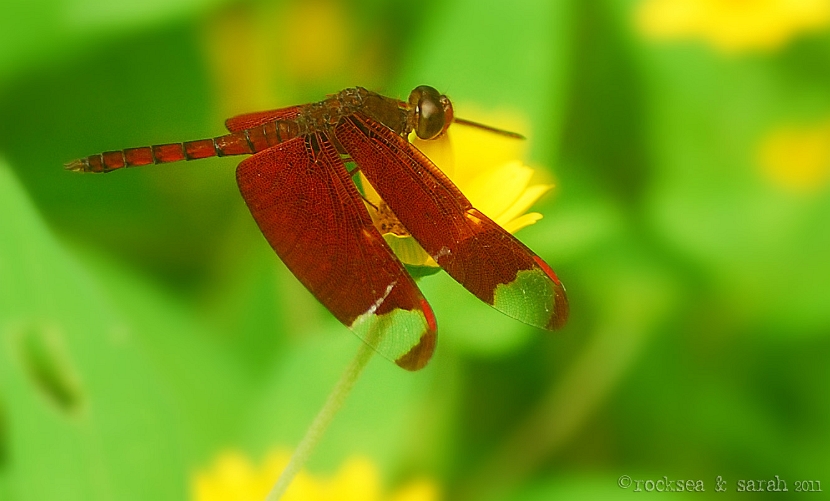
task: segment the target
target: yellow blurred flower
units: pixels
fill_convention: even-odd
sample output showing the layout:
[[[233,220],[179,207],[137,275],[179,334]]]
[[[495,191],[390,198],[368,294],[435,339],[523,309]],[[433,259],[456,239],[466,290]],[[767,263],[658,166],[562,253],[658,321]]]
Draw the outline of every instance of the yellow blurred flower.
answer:
[[[282,23],[275,26],[272,36],[277,39],[286,59],[287,65],[284,70],[304,80],[318,79],[333,74],[338,74],[349,59],[349,53],[354,37],[350,32],[349,13],[348,8],[339,0],[308,0],[289,3],[286,12],[281,12]]]
[[[635,13],[637,27],[640,33],[650,38],[662,40],[683,39],[702,39],[722,52],[731,53],[755,50],[770,51],[778,49],[800,34],[826,28],[830,22],[830,0],[642,0]]]
[[[453,124],[443,136],[435,140],[420,140],[413,132],[409,140],[433,161],[456,185],[465,195],[473,205],[509,232],[513,233],[540,220],[543,216],[537,212],[524,213],[544,194],[554,186],[550,184],[530,184],[535,171],[518,160],[524,157],[525,141],[461,124]],[[397,220],[385,204],[363,177],[363,184],[367,199],[380,209],[380,217],[375,210],[369,210],[384,237],[404,265],[438,267],[437,263],[428,255]]]
[[[437,501],[439,497],[438,487],[434,482],[424,479],[413,481],[389,495],[382,495],[380,476],[376,466],[369,460],[363,457],[356,456],[347,460],[334,475],[327,477],[312,475],[304,470],[299,472],[283,497],[281,501]],[[291,454],[286,451],[273,451],[266,457],[261,466],[257,467],[242,453],[230,451],[221,454],[210,468],[193,475],[192,486],[192,501],[262,501],[266,497],[274,483],[290,460]]]
[[[830,120],[808,126],[784,126],[776,128],[763,138],[758,149],[758,162],[767,178],[776,185],[793,192],[806,193],[815,192],[826,186],[830,176]]]

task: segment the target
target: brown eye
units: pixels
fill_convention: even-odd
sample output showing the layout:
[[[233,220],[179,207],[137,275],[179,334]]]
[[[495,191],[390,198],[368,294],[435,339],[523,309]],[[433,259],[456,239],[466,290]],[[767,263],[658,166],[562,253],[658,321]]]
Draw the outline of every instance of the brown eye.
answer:
[[[440,135],[446,127],[447,123],[444,102],[446,98],[440,95],[438,91],[432,87],[428,86],[418,86],[410,95],[409,104],[415,107],[415,114],[416,118],[415,131],[418,137],[422,139],[432,139]]]

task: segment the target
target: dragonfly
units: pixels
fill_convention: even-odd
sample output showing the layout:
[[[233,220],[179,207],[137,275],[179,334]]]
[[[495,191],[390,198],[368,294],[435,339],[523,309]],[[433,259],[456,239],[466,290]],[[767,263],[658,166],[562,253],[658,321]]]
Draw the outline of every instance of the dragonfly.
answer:
[[[369,212],[378,208],[367,201],[352,178],[360,171],[400,223],[444,271],[479,299],[512,318],[542,329],[555,330],[565,325],[569,310],[565,289],[553,269],[534,252],[476,208],[450,179],[408,139],[411,131],[424,141],[441,137],[453,122],[518,137],[523,136],[455,117],[451,101],[431,86],[418,86],[405,102],[358,87],[346,89],[319,102],[239,115],[225,121],[228,133],[214,138],[109,151],[71,161],[64,166],[75,172],[105,173],[124,168],[233,155],[253,155],[239,162],[235,175],[241,195],[263,235],[290,271],[336,318],[380,354],[411,372],[423,368],[434,354],[437,324],[433,311],[413,279],[378,231]]]

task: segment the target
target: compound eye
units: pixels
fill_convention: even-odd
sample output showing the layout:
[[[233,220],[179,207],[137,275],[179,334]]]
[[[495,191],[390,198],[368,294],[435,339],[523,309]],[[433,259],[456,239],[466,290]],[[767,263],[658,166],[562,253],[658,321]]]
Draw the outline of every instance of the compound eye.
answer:
[[[446,99],[441,96],[437,90],[429,86],[418,86],[410,95],[409,101],[410,105],[415,107],[415,114],[416,118],[415,131],[418,137],[422,139],[433,139],[440,135],[445,129],[447,124],[444,102]]]

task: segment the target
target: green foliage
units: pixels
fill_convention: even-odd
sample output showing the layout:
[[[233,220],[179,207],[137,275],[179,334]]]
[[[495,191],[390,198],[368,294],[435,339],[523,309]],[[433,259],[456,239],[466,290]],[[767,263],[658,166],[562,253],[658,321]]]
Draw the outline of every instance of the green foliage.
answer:
[[[568,289],[572,319],[562,333],[540,332],[491,310],[442,273],[418,280],[439,321],[438,348],[428,367],[411,375],[379,356],[373,359],[308,465],[313,472],[333,472],[352,454],[368,455],[391,487],[423,474],[439,482],[447,499],[615,499],[629,494],[616,485],[621,474],[643,479],[702,479],[710,493],[719,474],[730,483],[729,499],[738,479],[781,477],[787,480],[827,480],[830,441],[827,360],[830,353],[830,231],[830,184],[819,176],[810,190],[794,190],[764,168],[758,154],[770,133],[789,124],[822,124],[830,118],[829,32],[800,36],[774,52],[722,54],[699,40],[656,41],[640,36],[632,20],[638,1],[412,2],[120,2],[43,0],[5,9],[0,24],[0,500],[189,499],[193,472],[205,470],[223,450],[240,449],[256,463],[270,450],[295,446],[360,342],[316,303],[272,253],[237,193],[233,159],[215,159],[96,175],[73,175],[60,168],[67,160],[106,150],[220,135],[225,115],[316,100],[347,85],[361,85],[403,97],[417,84],[431,84],[453,97],[457,113],[510,112],[526,115],[532,163],[557,186],[538,208],[546,217],[518,236],[552,265]],[[332,11],[335,26],[319,32],[300,6],[317,4]],[[296,24],[307,37],[295,44],[287,31]],[[313,44],[335,31],[340,39]],[[315,67],[329,53],[340,59]]]

